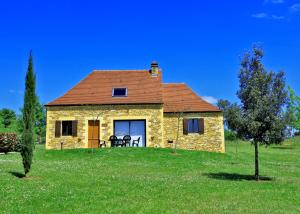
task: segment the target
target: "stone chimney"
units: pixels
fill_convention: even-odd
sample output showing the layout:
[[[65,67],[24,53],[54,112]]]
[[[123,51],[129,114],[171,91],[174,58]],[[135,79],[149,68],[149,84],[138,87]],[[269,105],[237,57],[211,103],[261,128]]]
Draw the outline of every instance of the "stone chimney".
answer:
[[[151,64],[151,68],[150,72],[153,77],[157,77],[158,75],[159,70],[158,63],[155,61],[154,60]]]

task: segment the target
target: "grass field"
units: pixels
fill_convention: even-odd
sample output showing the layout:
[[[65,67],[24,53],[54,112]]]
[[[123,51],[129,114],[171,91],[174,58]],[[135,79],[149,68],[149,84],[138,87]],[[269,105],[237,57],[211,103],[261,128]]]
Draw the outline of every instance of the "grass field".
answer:
[[[43,146],[37,146],[32,167],[30,178],[20,179],[23,170],[19,154],[0,155],[0,213],[245,213],[300,213],[300,138],[285,142],[282,146],[260,147],[260,167],[262,176],[270,177],[272,179],[258,182],[252,180],[253,168],[253,147],[247,143],[239,143],[236,148],[236,142],[230,142],[226,144],[227,154],[222,154],[194,151],[178,151],[178,155],[171,154],[171,150],[167,149],[137,148],[120,148],[96,150],[92,153],[88,150],[45,151]]]

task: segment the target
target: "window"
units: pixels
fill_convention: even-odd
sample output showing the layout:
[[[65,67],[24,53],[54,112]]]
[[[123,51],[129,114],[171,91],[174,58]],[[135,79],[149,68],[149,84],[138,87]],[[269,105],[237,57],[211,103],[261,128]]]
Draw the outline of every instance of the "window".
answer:
[[[72,121],[62,121],[62,136],[72,136]]]
[[[70,136],[77,137],[77,130],[78,122],[77,120],[69,121],[62,121],[59,120],[55,121],[55,137],[58,138],[62,136]]]
[[[127,88],[113,88],[112,95],[114,97],[127,97]]]
[[[204,134],[204,119],[202,118],[193,118],[191,119],[184,119],[183,122],[183,134],[187,135],[187,134],[191,133],[195,133]]]
[[[199,132],[198,119],[189,119],[188,122],[188,133],[197,133]]]

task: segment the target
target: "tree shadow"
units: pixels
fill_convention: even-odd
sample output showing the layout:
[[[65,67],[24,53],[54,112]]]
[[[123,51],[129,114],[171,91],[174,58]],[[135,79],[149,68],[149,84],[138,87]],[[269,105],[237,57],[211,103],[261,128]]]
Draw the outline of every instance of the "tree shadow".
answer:
[[[283,146],[274,146],[270,148],[276,149],[287,150],[293,150],[294,148],[293,147]]]
[[[222,172],[218,173],[205,173],[204,175],[208,177],[209,178],[221,180],[225,180],[238,181],[246,180],[249,181],[256,180],[254,176],[252,175],[248,175],[233,173],[227,173]],[[274,180],[274,178],[268,177],[260,176],[260,181],[270,181]]]
[[[13,171],[10,171],[9,173],[14,176],[18,178],[23,178],[26,176],[22,173]]]

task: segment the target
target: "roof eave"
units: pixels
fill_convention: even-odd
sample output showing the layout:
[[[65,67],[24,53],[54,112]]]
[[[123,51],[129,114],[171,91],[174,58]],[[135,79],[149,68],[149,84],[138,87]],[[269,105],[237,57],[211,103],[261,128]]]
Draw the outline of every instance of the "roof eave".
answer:
[[[164,103],[162,102],[150,102],[152,103],[148,102],[150,103],[110,103],[94,104],[96,103],[92,104],[47,104],[43,106],[47,107],[51,107],[68,106],[93,106],[110,105],[151,105],[149,104],[157,105],[161,105]]]
[[[164,111],[164,113],[221,113],[224,111],[218,110],[205,110],[201,111],[197,110],[199,111]]]

